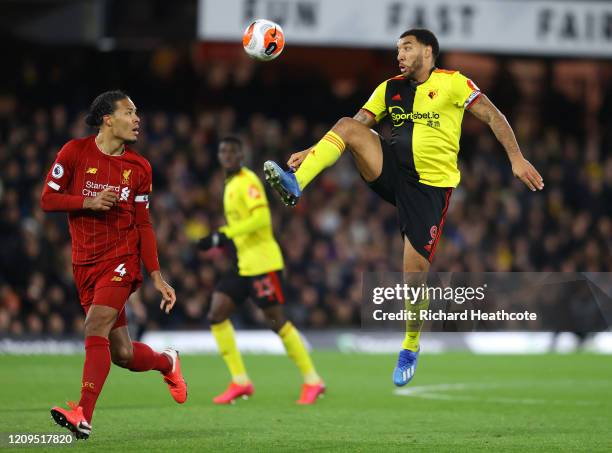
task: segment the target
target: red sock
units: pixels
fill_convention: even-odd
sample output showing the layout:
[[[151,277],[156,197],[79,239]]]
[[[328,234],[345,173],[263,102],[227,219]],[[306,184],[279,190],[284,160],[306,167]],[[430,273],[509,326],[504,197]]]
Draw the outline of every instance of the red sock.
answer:
[[[86,353],[83,371],[81,398],[79,404],[83,409],[84,416],[89,423],[91,422],[95,405],[109,372],[111,364],[111,358],[108,338],[97,336],[89,336],[85,338],[85,353]]]
[[[139,372],[152,370],[156,370],[165,374],[171,371],[172,366],[171,359],[166,354],[154,352],[148,345],[138,342],[132,342],[133,352],[133,357],[131,363],[126,367],[132,371]]]

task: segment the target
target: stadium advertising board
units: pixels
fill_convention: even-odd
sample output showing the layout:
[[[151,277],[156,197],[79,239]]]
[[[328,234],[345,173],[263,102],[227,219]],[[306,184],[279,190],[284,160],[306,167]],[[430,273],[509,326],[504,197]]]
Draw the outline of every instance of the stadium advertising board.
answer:
[[[223,8],[218,8],[214,0],[200,0],[198,15],[198,37],[203,40],[234,41],[239,40],[245,27],[253,18],[266,17],[281,24],[290,44],[387,48],[393,47],[398,36],[407,29],[415,27],[430,28],[439,38],[443,49],[545,55],[592,56],[603,57],[612,55],[612,6],[609,2],[587,1],[582,2],[502,0],[431,0],[427,2],[388,0],[374,2],[362,0],[337,0],[331,1],[309,0],[225,0]]]

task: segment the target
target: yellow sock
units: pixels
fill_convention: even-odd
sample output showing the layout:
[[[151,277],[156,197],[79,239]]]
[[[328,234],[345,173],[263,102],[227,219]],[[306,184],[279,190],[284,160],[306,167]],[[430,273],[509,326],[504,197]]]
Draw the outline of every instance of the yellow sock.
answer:
[[[286,322],[278,333],[283,343],[288,355],[297,366],[303,377],[306,384],[315,384],[321,382],[321,377],[317,374],[309,354],[297,330],[291,322]]]
[[[319,173],[336,162],[344,150],[346,145],[341,137],[332,131],[329,131],[312,149],[295,173],[300,189],[304,189]]]
[[[247,385],[250,381],[248,376],[240,353],[237,347],[235,339],[235,332],[231,321],[228,319],[220,323],[211,325],[211,331],[216,341],[219,351],[231,374],[233,382],[242,385]]]
[[[417,314],[417,320],[412,321],[408,320],[406,322],[406,332],[404,340],[402,343],[402,348],[407,349],[414,352],[418,351],[419,345],[420,332],[423,324],[423,321],[418,320],[418,316],[419,310],[424,310],[428,308],[429,304],[429,298],[421,300],[415,304],[411,304],[409,299],[405,300],[406,310]]]

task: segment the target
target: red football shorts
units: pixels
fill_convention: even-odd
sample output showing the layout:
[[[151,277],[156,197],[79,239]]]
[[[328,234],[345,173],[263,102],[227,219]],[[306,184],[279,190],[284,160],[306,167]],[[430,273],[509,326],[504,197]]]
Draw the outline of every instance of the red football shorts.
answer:
[[[96,263],[84,265],[73,265],[73,273],[81,304],[86,314],[92,304],[108,306],[118,310],[119,314],[113,329],[126,325],[125,304],[129,296],[141,286],[143,280],[140,269],[140,260],[138,255],[131,255]]]

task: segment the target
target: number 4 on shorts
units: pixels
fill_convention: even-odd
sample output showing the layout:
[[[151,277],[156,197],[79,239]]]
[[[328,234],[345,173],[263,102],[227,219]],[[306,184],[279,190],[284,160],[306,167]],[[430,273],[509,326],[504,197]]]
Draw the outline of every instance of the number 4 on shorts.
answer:
[[[117,266],[117,268],[113,271],[119,273],[119,275],[123,277],[127,272],[124,265],[126,263],[122,263]]]

